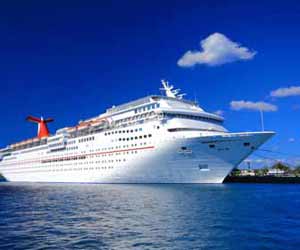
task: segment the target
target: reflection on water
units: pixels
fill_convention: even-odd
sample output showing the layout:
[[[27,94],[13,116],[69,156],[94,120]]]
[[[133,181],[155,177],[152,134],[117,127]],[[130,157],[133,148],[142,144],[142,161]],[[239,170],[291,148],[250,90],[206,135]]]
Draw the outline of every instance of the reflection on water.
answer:
[[[43,184],[23,184],[1,183],[0,188],[0,249],[55,249],[59,248],[86,249],[299,249],[300,241],[300,185],[248,185],[244,184],[208,185],[139,185]]]

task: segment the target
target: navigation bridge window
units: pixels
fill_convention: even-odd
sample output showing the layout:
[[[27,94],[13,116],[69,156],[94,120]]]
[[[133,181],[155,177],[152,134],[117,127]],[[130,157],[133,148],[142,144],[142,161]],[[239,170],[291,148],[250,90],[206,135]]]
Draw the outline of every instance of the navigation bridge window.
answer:
[[[155,109],[160,107],[160,104],[158,103],[155,103],[151,104],[135,109],[135,114],[151,110],[151,109]]]
[[[223,122],[224,121],[213,118],[201,116],[188,115],[184,114],[179,114],[167,113],[163,113],[163,116],[166,118],[176,118],[189,119],[203,121],[219,124],[222,124]]]

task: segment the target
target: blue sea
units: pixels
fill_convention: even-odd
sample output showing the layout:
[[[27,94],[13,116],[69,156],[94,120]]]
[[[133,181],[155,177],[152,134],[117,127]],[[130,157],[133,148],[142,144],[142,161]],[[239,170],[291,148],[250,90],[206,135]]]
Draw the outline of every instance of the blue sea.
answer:
[[[184,249],[234,249],[238,250],[247,249],[251,250],[256,249],[300,249],[300,185],[258,184],[185,185],[112,185],[90,184],[26,184],[0,183],[0,249]]]

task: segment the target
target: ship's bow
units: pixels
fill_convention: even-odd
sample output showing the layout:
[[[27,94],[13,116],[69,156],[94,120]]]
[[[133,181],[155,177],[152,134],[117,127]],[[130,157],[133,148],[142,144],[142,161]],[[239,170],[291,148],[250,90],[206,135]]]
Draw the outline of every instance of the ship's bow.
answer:
[[[201,142],[207,144],[207,148],[206,152],[215,159],[215,161],[219,167],[216,168],[216,172],[213,180],[218,183],[223,182],[227,175],[245,159],[255,151],[276,133],[270,131],[262,132],[253,132],[231,133],[227,133],[223,135],[216,136],[208,138]]]

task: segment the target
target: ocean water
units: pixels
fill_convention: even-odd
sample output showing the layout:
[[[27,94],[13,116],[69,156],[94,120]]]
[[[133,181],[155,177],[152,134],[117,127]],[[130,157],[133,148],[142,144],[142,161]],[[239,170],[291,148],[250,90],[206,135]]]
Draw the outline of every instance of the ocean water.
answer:
[[[124,185],[76,184],[24,184],[0,183],[0,249],[223,249],[273,249],[300,249],[300,185],[244,184],[198,185]]]

